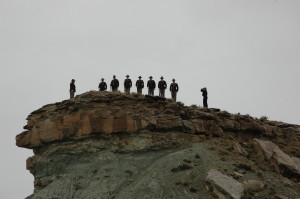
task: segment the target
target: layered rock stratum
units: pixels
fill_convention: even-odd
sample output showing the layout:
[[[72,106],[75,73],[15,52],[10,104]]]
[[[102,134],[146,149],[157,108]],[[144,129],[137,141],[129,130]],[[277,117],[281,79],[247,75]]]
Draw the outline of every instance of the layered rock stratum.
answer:
[[[300,198],[300,152],[299,148],[300,132],[300,126],[274,121],[269,121],[265,118],[257,119],[247,115],[233,114],[217,109],[210,109],[193,106],[185,106],[180,102],[174,102],[168,99],[135,94],[127,95],[120,93],[90,91],[69,100],[47,105],[31,113],[27,118],[27,123],[24,127],[25,131],[15,137],[17,146],[34,150],[34,156],[27,159],[27,168],[34,176],[34,192],[27,199],[131,199],[151,198],[156,199],[180,198],[189,199],[208,198]]]

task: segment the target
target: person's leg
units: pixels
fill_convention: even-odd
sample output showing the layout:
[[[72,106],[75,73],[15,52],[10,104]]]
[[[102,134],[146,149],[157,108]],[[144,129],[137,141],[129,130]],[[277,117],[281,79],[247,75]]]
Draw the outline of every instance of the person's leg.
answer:
[[[70,99],[74,98],[74,96],[75,92],[74,91],[70,91]]]
[[[173,101],[176,101],[175,96],[175,92],[171,92],[171,96]]]
[[[207,108],[208,106],[207,102],[207,98],[204,97],[203,100],[203,106]]]

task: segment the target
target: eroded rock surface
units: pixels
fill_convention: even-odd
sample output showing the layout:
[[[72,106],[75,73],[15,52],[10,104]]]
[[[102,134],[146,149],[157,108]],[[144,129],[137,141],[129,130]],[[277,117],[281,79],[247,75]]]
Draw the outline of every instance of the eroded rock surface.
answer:
[[[43,146],[48,143],[69,139],[76,140],[88,137],[93,134],[107,136],[116,133],[135,133],[147,129],[153,131],[179,131],[192,134],[202,134],[216,136],[220,136],[227,132],[238,132],[242,136],[263,136],[290,137],[292,142],[298,142],[300,129],[299,126],[294,125],[286,126],[277,122],[271,122],[265,123],[249,116],[237,115],[233,115],[223,111],[217,111],[214,109],[208,109],[195,107],[188,107],[184,106],[180,103],[175,103],[164,98],[154,97],[147,97],[140,95],[125,95],[121,93],[116,93],[91,91],[73,98],[59,103],[47,105],[31,113],[27,118],[27,125],[23,127],[27,130],[16,137],[16,144],[21,147],[30,148],[37,148]]]
[[[256,151],[260,154],[261,154],[262,159],[265,159],[269,161],[274,167],[277,172],[279,172],[288,177],[291,177],[300,178],[300,159],[296,157],[290,156],[284,152],[275,144],[269,141],[262,140],[258,139],[254,139],[256,148]]]
[[[300,126],[271,121],[255,119],[249,116],[233,114],[217,109],[208,109],[195,106],[188,107],[179,102],[175,103],[165,99],[134,94],[128,95],[117,93],[90,91],[72,99],[44,106],[30,114],[24,127],[26,131],[16,136],[16,145],[34,150],[34,156],[27,159],[27,168],[34,176],[34,193],[26,199],[121,199],[144,198],[166,199],[177,198],[193,199],[204,198],[209,199],[216,198],[206,188],[206,175],[212,169],[218,170],[230,179],[234,179],[239,188],[239,194],[230,196],[238,199],[242,194],[243,186],[247,184],[246,198],[256,197],[263,198],[271,198],[277,194],[295,198],[300,192],[300,187],[297,183],[298,177],[286,175],[289,179],[267,168],[275,162],[270,161],[265,165],[259,161],[259,157],[271,157],[275,159],[277,165],[283,165],[296,173],[297,167],[287,166],[286,162],[295,162],[290,153],[298,154],[300,131]],[[289,154],[274,148],[269,152],[259,153],[253,146],[253,138],[271,140],[285,149]],[[253,182],[260,182],[266,186],[260,188],[254,187]]]
[[[195,144],[187,149],[175,150],[166,150],[162,149],[154,151],[138,150],[134,152],[123,154],[112,152],[108,147],[105,151],[99,145],[98,140],[91,139],[75,143],[66,143],[63,147],[53,146],[44,152],[29,159],[28,168],[35,176],[35,194],[27,198],[34,199],[50,199],[54,198],[67,199],[82,199],[93,198],[98,199],[115,198],[121,199],[144,198],[154,199],[177,198],[198,198],[200,194],[206,198],[211,198],[210,194],[204,189],[199,189],[205,185],[202,179],[204,179],[207,171],[210,167],[218,163],[216,157],[208,155],[208,152],[201,143]],[[191,167],[182,167],[187,164]],[[196,154],[200,154],[198,159]],[[187,159],[190,163],[186,163]],[[183,183],[187,180],[187,184]]]

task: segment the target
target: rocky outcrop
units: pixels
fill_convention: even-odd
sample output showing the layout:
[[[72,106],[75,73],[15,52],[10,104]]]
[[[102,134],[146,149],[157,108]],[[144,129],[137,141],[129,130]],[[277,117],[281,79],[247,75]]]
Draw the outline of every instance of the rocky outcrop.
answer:
[[[255,143],[255,148],[258,154],[260,154],[261,159],[265,159],[269,161],[274,167],[275,170],[280,173],[288,177],[291,177],[300,178],[300,159],[296,157],[292,157],[287,154],[280,149],[277,145],[269,141],[260,140],[258,139],[254,139]]]
[[[27,118],[26,131],[20,134],[16,137],[16,144],[21,147],[30,148],[38,148],[52,142],[66,140],[74,140],[83,139],[92,135],[109,136],[115,133],[136,133],[142,130],[159,131],[178,131],[193,134],[202,134],[214,136],[219,136],[227,132],[235,132],[242,136],[254,137],[257,136],[273,136],[292,137],[294,141],[299,136],[300,132],[299,126],[294,125],[286,126],[270,122],[266,124],[249,116],[235,115],[216,109],[206,109],[195,107],[186,107],[179,103],[175,103],[164,98],[154,97],[150,97],[139,95],[126,95],[119,93],[102,92],[92,91],[87,93],[80,95],[75,98],[58,103],[47,105],[31,113]],[[281,133],[284,128],[288,128],[291,135]]]
[[[226,197],[239,198],[243,193],[243,186],[256,193],[245,193],[246,197],[252,197],[248,194],[269,195],[279,194],[290,196],[294,196],[300,193],[300,187],[292,182],[291,191],[280,190],[281,176],[273,177],[274,173],[265,176],[256,159],[260,156],[253,152],[253,138],[270,139],[280,142],[287,142],[296,149],[300,134],[299,126],[270,121],[264,121],[247,116],[238,114],[234,115],[218,109],[200,108],[196,106],[188,107],[164,98],[146,96],[135,94],[127,95],[120,93],[90,91],[69,100],[47,105],[31,113],[27,118],[27,123],[24,127],[25,131],[15,137],[17,146],[32,149],[35,155],[27,160],[27,168],[34,176],[34,193],[26,199],[83,199],[90,198],[109,199],[118,198],[122,199],[143,198],[161,199],[166,198],[180,198],[195,199],[199,197],[209,199],[216,198],[204,188],[208,185],[221,199],[227,191]],[[280,169],[287,166],[283,162],[292,160],[288,159],[281,161],[287,155],[277,151],[275,157],[273,150],[270,156],[278,159]],[[221,189],[215,178],[227,180]],[[270,183],[263,188],[258,188],[261,184],[254,182]],[[274,184],[268,182],[269,178],[273,178]],[[233,191],[230,187],[230,182],[235,186]],[[296,172],[296,168],[292,167],[288,169]],[[262,152],[264,159],[269,156]],[[273,186],[279,190],[275,194]]]

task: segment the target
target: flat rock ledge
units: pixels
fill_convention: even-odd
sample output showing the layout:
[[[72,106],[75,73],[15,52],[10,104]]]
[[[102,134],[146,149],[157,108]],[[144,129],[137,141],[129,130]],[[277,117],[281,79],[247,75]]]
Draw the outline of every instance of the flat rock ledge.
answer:
[[[240,136],[256,137],[261,136],[273,137],[285,139],[285,141],[296,143],[300,140],[300,127],[296,125],[285,124],[280,122],[268,121],[259,120],[246,115],[233,114],[217,109],[213,109],[201,108],[197,106],[185,106],[180,102],[174,102],[170,99],[134,94],[127,95],[122,93],[118,93],[94,91],[92,91],[79,95],[72,99],[52,104],[46,105],[30,114],[27,118],[27,123],[24,127],[25,131],[16,136],[16,146],[33,149],[41,147],[51,143],[66,140],[74,140],[83,139],[92,136],[97,136],[108,137],[114,134],[132,134],[147,130],[154,132],[165,132],[174,131],[191,134],[210,136],[220,136],[225,133],[236,133]]]
[[[227,176],[223,174],[217,170],[213,169],[211,169],[208,173],[207,177],[206,178],[207,185],[207,189],[215,194],[218,198],[223,199],[241,199],[244,193],[244,189],[243,185],[231,177]]]

